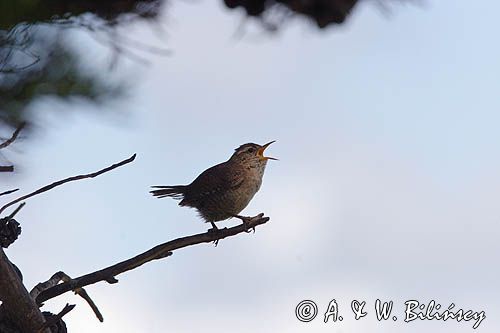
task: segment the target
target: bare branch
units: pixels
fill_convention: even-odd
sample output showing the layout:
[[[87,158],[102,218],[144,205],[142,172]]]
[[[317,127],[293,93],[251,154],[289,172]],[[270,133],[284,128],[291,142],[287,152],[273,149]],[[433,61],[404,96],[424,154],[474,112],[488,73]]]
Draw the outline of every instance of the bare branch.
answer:
[[[0,298],[3,302],[1,311],[5,311],[9,319],[13,321],[23,332],[28,332],[33,333],[38,332],[40,327],[46,322],[37,305],[24,286],[18,273],[3,251],[0,247]]]
[[[71,277],[70,277],[65,273],[61,271],[54,274],[48,281],[41,283],[37,284],[30,292],[31,298],[36,299],[39,294],[43,291],[48,289],[56,285],[61,281],[68,282],[72,281]],[[79,288],[73,291],[85,300],[89,305],[100,322],[103,322],[103,317],[99,310],[94,302],[83,288]]]
[[[20,204],[7,218],[8,220],[13,219],[18,212],[25,206],[25,203],[24,202]]]
[[[0,172],[13,172],[14,170],[14,166],[12,165],[8,165],[10,166],[0,166]]]
[[[26,195],[20,197],[8,203],[0,208],[0,214],[7,208],[19,202],[39,194],[50,190],[56,187],[72,181],[82,180],[88,178],[93,178],[107,172],[124,165],[134,161],[136,153],[129,158],[120,162],[93,173],[74,176],[61,180],[54,182]]]
[[[64,272],[58,272],[54,274],[53,274],[50,279],[44,282],[38,283],[30,292],[30,296],[34,299],[36,299],[39,294],[43,291],[52,287],[56,285],[62,280]]]
[[[16,140],[19,134],[26,124],[25,122],[22,122],[16,129],[10,138],[0,144],[0,149],[6,148]],[[8,165],[6,166],[0,166],[0,172],[13,172],[14,170],[14,166],[12,165]]]
[[[0,193],[0,196],[7,195],[15,192],[19,190],[20,189],[12,189],[14,190],[10,190]]]
[[[7,139],[7,140],[0,144],[0,149],[6,148],[7,147],[16,140],[21,130],[25,127],[26,123],[24,122],[18,126],[12,135],[11,138]]]
[[[103,322],[104,319],[102,315],[94,302],[90,297],[86,291],[86,290],[82,288],[79,288],[74,291],[74,292],[85,300],[91,308],[99,321],[102,322]]]
[[[180,238],[161,244],[153,248],[134,257],[121,262],[98,271],[91,273],[72,279],[68,282],[62,283],[43,291],[37,296],[36,301],[39,304],[71,290],[75,290],[82,287],[102,281],[113,283],[117,282],[115,276],[138,267],[150,261],[167,257],[171,255],[172,251],[189,246],[202,243],[216,242],[219,240],[245,232],[269,221],[269,217],[264,217],[262,213],[250,219],[248,222],[230,228],[226,228],[215,230],[211,229],[208,232]]]
[[[39,331],[39,333],[43,332],[47,329],[48,329],[53,325],[57,324],[62,318],[62,317],[68,313],[72,310],[73,310],[76,305],[71,305],[67,303],[65,306],[57,315],[53,316],[44,323],[41,327]]]

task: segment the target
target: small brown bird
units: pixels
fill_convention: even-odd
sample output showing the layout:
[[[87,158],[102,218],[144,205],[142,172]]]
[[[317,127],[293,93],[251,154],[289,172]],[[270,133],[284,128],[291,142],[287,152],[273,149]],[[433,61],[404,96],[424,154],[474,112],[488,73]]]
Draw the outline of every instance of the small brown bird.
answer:
[[[190,185],[160,186],[152,186],[157,189],[150,192],[158,198],[169,197],[176,199],[181,199],[179,205],[195,208],[206,222],[210,222],[215,230],[216,228],[215,222],[224,220],[234,217],[241,219],[244,223],[248,223],[249,218],[238,215],[248,204],[261,186],[263,174],[268,160],[276,160],[275,158],[264,156],[264,151],[274,140],[262,146],[254,143],[246,143],[237,148],[229,160],[214,166],[204,171]]]

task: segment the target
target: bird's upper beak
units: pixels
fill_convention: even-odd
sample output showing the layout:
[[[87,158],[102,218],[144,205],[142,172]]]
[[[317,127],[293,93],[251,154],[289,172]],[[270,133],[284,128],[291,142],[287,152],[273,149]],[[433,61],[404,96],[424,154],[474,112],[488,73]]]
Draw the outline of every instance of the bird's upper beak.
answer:
[[[267,143],[260,148],[257,153],[260,158],[264,160],[277,160],[276,158],[265,156],[263,156],[265,149],[270,145],[276,141],[272,141],[268,143]]]

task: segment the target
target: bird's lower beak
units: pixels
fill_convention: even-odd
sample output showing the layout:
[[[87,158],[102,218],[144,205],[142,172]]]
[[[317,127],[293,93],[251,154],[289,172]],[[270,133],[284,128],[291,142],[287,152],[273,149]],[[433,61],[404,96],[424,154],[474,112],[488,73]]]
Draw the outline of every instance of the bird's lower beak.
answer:
[[[263,156],[265,149],[270,145],[276,141],[272,141],[268,143],[267,143],[261,147],[258,151],[258,156],[265,160],[277,160],[276,158],[265,156]]]

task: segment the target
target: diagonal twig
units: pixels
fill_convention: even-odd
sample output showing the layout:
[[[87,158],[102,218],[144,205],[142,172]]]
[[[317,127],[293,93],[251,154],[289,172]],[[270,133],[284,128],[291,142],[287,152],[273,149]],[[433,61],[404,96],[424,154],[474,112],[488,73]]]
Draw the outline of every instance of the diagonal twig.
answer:
[[[24,202],[20,204],[7,218],[7,220],[13,219],[18,212],[25,206],[25,203]]]
[[[0,144],[0,149],[6,148],[16,140],[19,134],[26,124],[25,122],[22,122],[16,129],[10,138],[1,143]],[[0,166],[0,172],[13,172],[14,170],[14,166],[12,165],[8,165],[6,166]]]
[[[69,282],[73,279],[62,271],[59,271],[52,276],[48,281],[41,283],[37,284],[30,292],[30,296],[34,299],[36,299],[40,293],[56,285],[61,281],[65,282]],[[90,297],[84,288],[78,288],[73,291],[85,300],[89,305],[100,322],[103,322],[103,317],[93,300]]]
[[[88,178],[93,178],[102,174],[129,163],[135,160],[136,153],[129,158],[93,173],[86,174],[74,176],[61,180],[55,182],[38,189],[26,195],[20,197],[6,204],[0,208],[0,214],[7,208],[19,202],[39,194],[50,190],[56,187],[72,181],[82,180]]]
[[[100,322],[103,322],[104,319],[102,315],[94,302],[90,297],[84,288],[78,288],[74,290],[74,293],[78,295],[84,299],[88,304]],[[67,282],[70,280],[66,281]]]
[[[7,195],[15,192],[19,190],[20,189],[12,189],[14,190],[10,190],[0,193],[0,196]]]
[[[16,140],[21,130],[25,127],[26,123],[24,122],[22,122],[16,129],[12,135],[11,138],[8,139],[2,143],[0,143],[0,149],[6,148],[7,147]]]
[[[72,310],[73,310],[76,305],[74,304],[71,305],[67,303],[65,306],[57,315],[53,316],[44,323],[41,327],[38,332],[40,333],[45,331],[47,329],[54,325],[61,320],[63,316],[70,312]]]
[[[14,167],[13,165],[9,165],[7,166],[0,166],[0,172],[12,172],[14,171]]]

